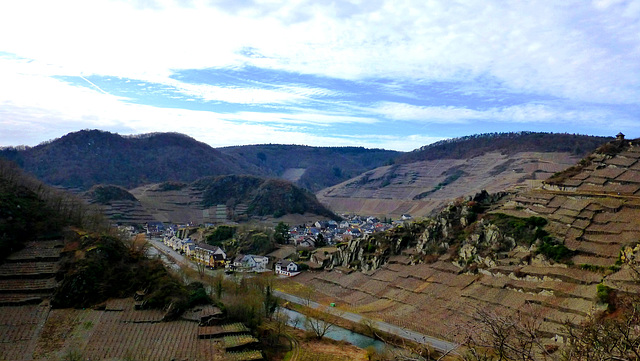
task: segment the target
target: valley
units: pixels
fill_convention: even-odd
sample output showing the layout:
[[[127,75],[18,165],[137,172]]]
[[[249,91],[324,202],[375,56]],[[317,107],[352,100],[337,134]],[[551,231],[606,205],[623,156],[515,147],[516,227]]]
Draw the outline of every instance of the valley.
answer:
[[[217,246],[260,239],[264,246],[273,245],[272,225],[290,216],[330,220],[337,213],[355,213],[397,219],[404,215],[411,219],[380,232],[346,238],[322,248],[305,246],[288,255],[307,268],[296,276],[280,280],[280,297],[293,300],[311,291],[313,301],[324,307],[334,304],[339,312],[370,321],[378,330],[440,340],[449,346],[465,345],[461,350],[475,350],[477,343],[486,342],[488,322],[510,319],[525,324],[535,319],[534,346],[528,351],[533,359],[556,358],[576,344],[571,335],[601,321],[596,314],[617,323],[635,301],[631,297],[639,292],[636,276],[640,234],[640,141],[620,137],[585,155],[565,150],[548,152],[530,149],[478,150],[464,141],[460,145],[461,153],[452,152],[449,158],[407,153],[391,164],[378,166],[345,181],[318,191],[316,195],[291,183],[306,174],[300,166],[282,170],[289,180],[243,175],[220,175],[200,178],[192,182],[172,181],[144,184],[130,190],[120,186],[95,185],[82,194],[116,223],[129,224],[152,223],[183,224],[180,238],[193,235],[196,240],[204,240],[222,225],[261,223],[262,230],[215,241]],[[24,263],[25,272],[13,264],[18,251],[3,264],[3,302],[10,307],[26,307],[24,312],[36,312],[31,303],[47,308],[49,297],[56,308],[46,315],[54,320],[71,304],[87,305],[106,296],[87,286],[79,288],[65,278],[60,279],[60,268]],[[59,234],[53,249],[61,249],[79,265],[88,254],[103,263],[109,253],[91,252],[96,249],[119,249],[110,237],[86,236],[76,229],[71,233]],[[31,269],[48,274],[34,278],[51,283],[51,297],[42,290],[18,290],[13,276],[27,275]],[[219,357],[221,350],[208,344],[203,348],[185,341],[190,354],[182,357]],[[266,284],[257,281],[246,289],[248,297],[261,304]],[[217,295],[218,301],[245,311],[232,297],[232,291]],[[74,336],[58,334],[65,346],[55,350],[70,350]],[[44,332],[48,327],[27,321],[29,332]],[[102,347],[78,344],[85,352],[108,352]],[[28,353],[38,354],[32,343],[41,336],[25,336],[31,343]],[[96,323],[105,317],[92,313],[87,320]],[[127,257],[138,257],[134,241]],[[108,272],[106,284],[119,276]],[[59,298],[70,289],[77,295]],[[75,328],[74,335],[93,331]],[[270,265],[279,261],[274,251]],[[47,267],[52,268],[57,279],[53,280]],[[136,320],[121,318],[118,322],[130,323]],[[139,340],[135,344],[149,344],[152,340]],[[77,272],[89,272],[91,268],[79,268]],[[114,343],[127,345],[125,338]],[[210,223],[201,229],[194,225]],[[147,352],[136,348],[135,354]]]

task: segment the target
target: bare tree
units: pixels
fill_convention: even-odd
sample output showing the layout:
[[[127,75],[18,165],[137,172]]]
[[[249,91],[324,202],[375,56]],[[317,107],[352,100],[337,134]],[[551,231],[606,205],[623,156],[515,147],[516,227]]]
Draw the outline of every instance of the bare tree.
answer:
[[[304,301],[304,305],[308,307],[311,307],[311,303],[313,300],[314,296],[316,292],[313,286],[307,285],[306,285],[302,287],[301,292],[301,297]]]
[[[568,347],[563,352],[564,361],[581,361],[585,360],[604,361],[610,361],[640,360],[640,298],[636,295],[624,295],[617,299],[614,312],[604,312],[593,315],[580,325],[565,323]]]
[[[532,306],[524,310],[517,310],[513,313],[501,312],[478,308],[473,316],[473,320],[464,326],[465,344],[468,352],[462,357],[468,361],[484,361],[495,360],[499,361],[534,360],[543,360],[552,358],[550,353],[544,345],[541,336],[541,326],[544,319],[539,316],[536,308]]]
[[[339,313],[324,313],[316,309],[310,309],[305,318],[305,323],[306,329],[314,334],[317,339],[322,339],[331,329],[335,327],[340,318]]]
[[[206,265],[204,263],[197,260],[195,262],[197,271],[200,278],[200,279],[204,279],[206,269]]]

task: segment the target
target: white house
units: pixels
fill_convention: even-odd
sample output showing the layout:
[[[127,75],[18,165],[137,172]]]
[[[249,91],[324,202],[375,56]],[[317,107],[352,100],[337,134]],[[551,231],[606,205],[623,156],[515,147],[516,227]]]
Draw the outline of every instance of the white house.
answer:
[[[291,277],[296,275],[300,273],[298,265],[292,261],[284,260],[280,260],[282,261],[277,262],[275,266],[275,273],[278,274],[287,276]]]
[[[248,272],[263,272],[267,271],[267,265],[269,260],[267,256],[247,255],[239,255],[234,261],[234,265],[235,267]]]

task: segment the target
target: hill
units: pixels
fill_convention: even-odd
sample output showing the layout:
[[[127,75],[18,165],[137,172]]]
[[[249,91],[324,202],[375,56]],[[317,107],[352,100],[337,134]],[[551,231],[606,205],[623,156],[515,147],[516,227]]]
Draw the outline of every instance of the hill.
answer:
[[[121,224],[144,224],[155,220],[144,208],[141,203],[137,200],[135,196],[125,189],[121,187],[110,185],[96,185],[82,195],[91,204],[96,205],[102,212],[106,216],[110,219]]]
[[[506,155],[528,152],[538,152],[567,153],[581,157],[606,142],[613,139],[609,137],[601,137],[561,133],[518,132],[510,133],[484,133],[439,141],[410,152],[400,155],[396,160],[397,165],[421,161],[444,159],[467,159],[477,157],[489,152],[499,152]]]
[[[0,159],[0,330],[0,358],[8,360],[68,360],[85,359],[78,355],[78,340],[83,340],[82,350],[102,358],[122,343],[141,333],[174,335],[186,329],[185,325],[192,325],[189,336],[197,340],[197,322],[182,321],[177,323],[164,322],[175,327],[128,330],[125,324],[143,322],[147,325],[175,319],[186,309],[210,301],[201,283],[185,284],[166,270],[160,259],[146,258],[146,241],[143,235],[133,240],[125,240],[110,230],[104,217],[74,195],[49,187],[27,175],[10,162]],[[107,202],[128,197],[125,193],[108,190],[102,199]],[[178,340],[172,355],[162,359],[174,358],[189,340]],[[140,290],[137,305],[149,310],[139,312],[132,297]],[[116,351],[112,358],[123,358],[129,350]],[[196,344],[193,358],[204,359]],[[105,350],[96,350],[94,345],[106,345]],[[112,340],[125,333],[124,340]],[[150,352],[147,348],[139,354]]]
[[[484,192],[452,202],[432,218],[406,224],[388,232],[350,241],[321,258],[327,271],[301,274],[295,281],[315,289],[319,298],[330,299],[338,304],[348,304],[354,311],[454,342],[463,341],[468,336],[477,341],[491,321],[508,320],[505,324],[492,323],[501,330],[508,324],[521,322],[535,328],[536,343],[540,339],[538,352],[552,352],[571,345],[563,342],[572,328],[575,343],[598,341],[588,346],[590,351],[624,355],[627,349],[597,351],[593,347],[607,343],[606,339],[626,330],[637,336],[637,319],[633,318],[638,306],[637,298],[626,298],[640,292],[637,275],[640,229],[640,140],[617,140],[604,145],[566,171],[560,172],[539,187],[491,195]],[[591,323],[602,327],[581,331]],[[592,357],[571,359],[588,360]]]
[[[183,223],[192,222],[199,224],[214,222],[241,221],[257,217],[279,217],[296,214],[307,214],[312,217],[336,218],[335,214],[319,203],[314,194],[291,183],[284,180],[242,175],[227,175],[229,176],[206,177],[191,183],[166,183],[145,185],[132,190],[131,193],[148,213],[158,221]]]
[[[337,213],[354,213],[398,217],[406,212],[416,216],[424,216],[441,207],[453,199],[482,191],[497,192],[509,189],[534,187],[555,173],[573,165],[587,153],[610,138],[562,134],[532,133],[505,133],[471,136],[437,143],[399,156],[394,164],[377,168],[337,185],[321,190],[317,194],[319,200]]]
[[[82,130],[37,146],[21,150],[13,149],[5,149],[0,152],[0,156],[14,161],[25,170],[45,182],[52,185],[86,190],[97,184],[109,184],[121,186],[129,189],[143,184],[170,181],[183,181],[190,182],[205,176],[228,174],[260,174],[260,170],[243,160],[221,152],[207,145],[182,134],[170,133],[147,134],[133,137],[124,137],[117,134],[96,130]]]
[[[395,158],[402,154],[401,152],[378,149],[368,149],[361,147],[316,147],[293,145],[266,144],[218,148],[221,152],[241,158],[262,170],[266,175],[285,179],[313,192],[342,182],[374,168],[393,162]]]
[[[293,213],[301,214],[310,213],[325,217],[337,218],[332,212],[318,202],[315,195],[287,181],[276,179],[268,179],[250,176],[233,176],[221,176],[213,178],[204,178],[193,183],[194,187],[202,190],[203,194],[202,202],[205,207],[211,207],[218,204],[226,204],[229,209],[236,209],[240,205],[246,205],[246,211],[247,215],[264,216],[270,215],[277,217]]]
[[[280,178],[289,180],[304,188],[314,191],[339,183],[361,173],[392,161],[400,152],[358,147],[314,147],[290,145],[258,145],[229,147],[215,149],[188,136],[176,133],[156,133],[133,136],[123,136],[100,130],[81,130],[41,144],[35,147],[12,147],[0,149],[0,157],[14,161],[26,170],[50,185],[87,190],[97,184],[111,184],[130,189],[146,184],[174,181],[191,182],[203,177],[232,174],[245,174]]]

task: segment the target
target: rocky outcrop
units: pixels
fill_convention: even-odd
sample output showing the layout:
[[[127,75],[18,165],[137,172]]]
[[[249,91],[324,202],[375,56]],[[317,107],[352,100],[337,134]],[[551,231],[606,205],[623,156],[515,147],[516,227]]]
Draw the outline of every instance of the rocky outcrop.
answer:
[[[413,263],[423,263],[429,255],[448,253],[454,245],[461,252],[452,254],[454,260],[461,258],[464,263],[480,255],[488,266],[496,263],[487,255],[490,251],[511,250],[517,245],[514,239],[502,234],[496,226],[485,220],[477,221],[478,215],[507,194],[503,193],[490,195],[485,190],[472,197],[451,203],[435,217],[420,221],[408,223],[383,233],[375,234],[351,240],[338,246],[336,251],[330,254],[325,264],[327,268],[340,267],[347,267],[367,271],[371,271],[379,268],[388,261],[389,257],[400,254],[410,249],[413,256]]]

